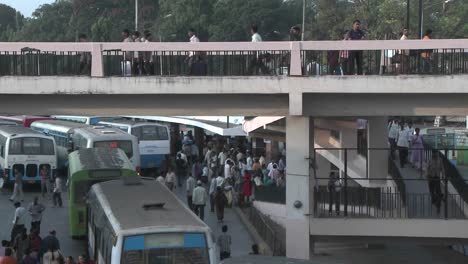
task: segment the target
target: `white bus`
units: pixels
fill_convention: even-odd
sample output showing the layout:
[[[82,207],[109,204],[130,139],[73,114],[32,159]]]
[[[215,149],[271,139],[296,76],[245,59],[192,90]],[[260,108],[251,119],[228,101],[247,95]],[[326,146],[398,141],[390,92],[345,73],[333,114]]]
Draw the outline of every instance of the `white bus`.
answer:
[[[68,170],[67,168],[68,160],[68,154],[74,150],[71,147],[72,137],[74,130],[78,128],[89,127],[89,126],[83,123],[77,123],[69,121],[57,120],[42,120],[40,121],[36,121],[31,124],[31,129],[44,134],[50,136],[54,138],[56,143],[57,157],[58,162],[57,167],[61,171],[62,175],[66,175]]]
[[[126,185],[124,180],[115,180],[93,185],[88,196],[88,243],[90,256],[101,264],[131,264],[135,263],[142,264],[160,263],[181,264],[214,264],[218,262],[216,245],[210,228],[189,209],[167,188],[158,182],[143,180],[139,183],[134,183]]]
[[[14,182],[14,170],[18,170],[23,176],[23,182],[28,183],[39,183],[41,180],[40,172],[41,168],[46,168],[50,177],[54,176],[57,168],[56,146],[53,138],[27,128],[20,126],[0,126],[0,170],[6,181],[4,182]]]
[[[76,150],[87,148],[95,148],[102,147],[119,148],[123,150],[134,166],[136,171],[140,172],[140,154],[138,144],[138,139],[134,136],[115,128],[100,126],[96,126],[92,127],[75,128],[72,138],[71,149]]]
[[[117,128],[137,137],[139,143],[141,167],[142,171],[147,170],[153,170],[157,168],[161,168],[166,159],[166,155],[170,155],[170,148],[171,144],[170,139],[170,131],[168,126],[155,123],[131,121],[129,120],[119,120],[110,122],[102,121],[98,123],[101,125]]]

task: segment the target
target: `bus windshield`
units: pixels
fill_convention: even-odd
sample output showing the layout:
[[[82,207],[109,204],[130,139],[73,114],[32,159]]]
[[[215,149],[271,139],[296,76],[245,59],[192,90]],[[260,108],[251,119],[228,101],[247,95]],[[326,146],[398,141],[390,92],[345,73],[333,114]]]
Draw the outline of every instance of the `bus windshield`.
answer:
[[[180,264],[209,264],[209,258],[205,236],[203,233],[158,233],[156,234],[149,234],[125,237],[122,256],[122,264],[171,264],[175,263]]]
[[[41,138],[27,137],[22,138],[17,138],[10,140],[9,151],[9,155],[55,155],[53,141],[49,139]]]
[[[132,135],[136,136],[138,138],[143,141],[167,140],[169,139],[168,133],[166,127],[152,126],[143,126],[139,127],[136,127],[132,128]]]
[[[129,159],[133,157],[133,150],[132,141],[96,141],[98,142],[94,142],[94,147],[97,148],[119,148],[123,150]]]

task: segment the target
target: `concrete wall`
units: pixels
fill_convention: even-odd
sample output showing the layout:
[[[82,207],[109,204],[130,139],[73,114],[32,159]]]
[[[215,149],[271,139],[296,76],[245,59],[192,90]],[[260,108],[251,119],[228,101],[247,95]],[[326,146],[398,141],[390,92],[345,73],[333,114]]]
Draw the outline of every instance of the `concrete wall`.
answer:
[[[263,214],[267,216],[272,220],[279,225],[283,226],[281,227],[286,227],[286,206],[281,204],[268,203],[264,202],[254,201],[253,206]]]
[[[217,109],[217,115],[259,115],[284,116],[288,114],[314,116],[377,116],[400,115],[468,115],[468,87],[464,84],[468,83],[468,75],[449,76],[346,76],[296,77],[274,76],[256,77],[115,77],[94,78],[86,77],[0,77],[1,96],[2,102],[13,100],[21,100],[21,106],[9,104],[10,111],[5,107],[0,110],[11,113],[42,112],[52,112],[58,114],[113,114],[122,113],[140,115],[146,114],[169,115],[212,115],[213,109]],[[53,97],[49,99],[28,97],[27,95],[41,95],[46,96],[70,95],[70,97]],[[125,95],[125,100],[119,100],[108,95]],[[46,100],[48,104],[42,104],[36,100]],[[67,104],[60,104],[59,100],[67,100]],[[149,101],[153,102],[151,111]],[[31,105],[25,109],[23,105]],[[100,103],[94,104],[93,100]]]
[[[310,231],[312,236],[347,237],[361,237],[363,241],[367,237],[419,238],[447,239],[452,241],[457,239],[464,240],[468,240],[468,229],[466,228],[467,220],[461,220],[424,219],[330,219],[310,218]]]

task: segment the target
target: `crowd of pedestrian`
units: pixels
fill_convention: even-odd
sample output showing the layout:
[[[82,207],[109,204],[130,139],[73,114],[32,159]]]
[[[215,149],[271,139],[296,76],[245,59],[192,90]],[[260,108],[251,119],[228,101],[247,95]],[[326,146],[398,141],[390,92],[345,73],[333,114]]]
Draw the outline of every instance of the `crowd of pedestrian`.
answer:
[[[15,180],[13,193],[9,200],[12,201],[15,209],[10,236],[8,240],[2,240],[2,244],[0,248],[0,264],[59,264],[66,263],[70,264],[75,263],[73,257],[69,256],[65,258],[61,251],[59,240],[57,239],[55,230],[50,230],[45,237],[41,237],[42,231],[41,224],[43,220],[43,214],[47,207],[41,201],[39,196],[35,196],[32,202],[25,206],[23,206],[24,201],[22,175],[21,171],[15,168],[14,170]],[[52,207],[63,207],[61,195],[63,183],[61,177],[57,176],[53,177],[50,172],[47,166],[40,167],[41,185],[41,196],[43,201],[51,201]],[[85,264],[92,263],[86,260],[86,255],[81,255],[76,263]],[[30,220],[29,225],[26,221]]]
[[[428,182],[431,199],[432,204],[436,206],[438,214],[440,213],[441,203],[443,196],[441,190],[441,180],[444,175],[444,167],[442,163],[441,155],[438,150],[433,150],[428,158],[427,156],[423,138],[420,127],[414,128],[412,122],[404,122],[403,120],[393,119],[388,123],[388,137],[390,149],[390,157],[395,160],[397,150],[400,166],[403,169],[408,163],[413,168],[423,171]]]
[[[187,205],[201,220],[205,220],[205,211],[215,214],[219,224],[224,223],[225,209],[235,205],[246,206],[254,200],[255,186],[274,186],[278,188],[285,188],[286,159],[282,154],[277,160],[267,163],[264,154],[254,158],[250,150],[245,150],[241,147],[233,147],[233,145],[209,141],[200,149],[194,140],[192,133],[188,131],[180,142],[181,147],[167,167],[166,171],[161,173],[156,179],[174,192],[179,188],[185,188],[180,191],[185,193]],[[218,239],[219,244],[223,258],[229,257],[230,253],[227,249],[230,244],[227,234],[228,226],[222,225],[223,236]]]

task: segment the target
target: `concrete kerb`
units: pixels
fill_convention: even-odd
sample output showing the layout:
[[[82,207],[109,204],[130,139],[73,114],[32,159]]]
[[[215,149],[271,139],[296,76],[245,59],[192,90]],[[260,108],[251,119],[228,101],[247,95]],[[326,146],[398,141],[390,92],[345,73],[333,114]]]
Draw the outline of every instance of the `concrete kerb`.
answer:
[[[259,234],[253,225],[247,217],[242,211],[241,209],[237,207],[233,207],[234,211],[238,216],[243,224],[246,228],[252,238],[259,247],[259,251],[261,255],[269,256],[273,256],[273,251],[271,248]]]

